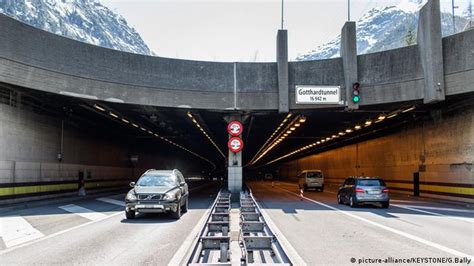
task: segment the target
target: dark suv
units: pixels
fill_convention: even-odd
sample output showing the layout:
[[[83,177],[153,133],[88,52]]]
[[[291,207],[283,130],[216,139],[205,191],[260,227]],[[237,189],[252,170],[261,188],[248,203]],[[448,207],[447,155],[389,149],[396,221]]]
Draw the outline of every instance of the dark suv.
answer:
[[[360,204],[369,204],[380,203],[383,208],[388,208],[390,199],[388,193],[389,191],[384,182],[381,178],[373,177],[348,177],[344,182],[339,188],[337,195],[337,199],[339,204],[348,204],[352,207],[355,207]]]
[[[152,169],[145,172],[136,183],[131,181],[130,185],[134,188],[127,193],[125,200],[126,205],[125,210],[126,218],[131,219],[135,218],[136,213],[157,213],[170,212],[173,218],[178,219],[181,217],[181,213],[187,211],[188,207],[188,187],[183,176],[179,170],[156,170]]]

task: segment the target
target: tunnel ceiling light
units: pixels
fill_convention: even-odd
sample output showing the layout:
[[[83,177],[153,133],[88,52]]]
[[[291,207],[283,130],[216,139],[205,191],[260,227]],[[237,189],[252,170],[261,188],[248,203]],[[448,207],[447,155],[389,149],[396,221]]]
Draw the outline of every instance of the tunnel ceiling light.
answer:
[[[123,118],[121,120],[125,123],[129,124],[130,123],[127,119]]]
[[[351,133],[352,131],[352,129],[346,129],[345,132],[347,133]]]
[[[103,112],[106,110],[106,109],[96,104],[93,105],[94,108],[99,110]]]
[[[132,123],[132,126],[138,128],[140,126],[134,123]]]
[[[215,142],[200,124],[191,112],[187,112],[187,115],[197,127],[208,140],[215,148],[224,159],[226,159],[226,157],[222,150],[219,147]]]
[[[406,109],[405,109],[401,112],[403,113],[409,112],[415,109],[417,107],[413,106],[411,107],[410,107]]]
[[[366,125],[364,126],[369,126],[373,123],[372,122],[371,120],[367,120],[367,122],[366,120],[364,124]]]
[[[361,126],[360,125],[356,125],[354,128],[354,129],[359,130],[361,129]]]
[[[301,126],[301,124],[299,123],[295,123],[294,126],[297,127]]]
[[[387,117],[387,119],[389,119],[397,116],[399,114],[397,113],[391,113],[393,114],[389,114]]]
[[[301,123],[306,122],[306,117],[299,115],[290,120],[289,118],[293,116],[290,112],[273,133],[248,164],[249,165],[253,165],[260,160],[274,148],[278,145],[291,133],[296,131],[296,129],[301,127]],[[300,124],[297,127],[296,124]]]
[[[109,112],[109,115],[115,118],[119,118],[118,115],[112,112]]]
[[[381,114],[378,116],[378,120],[383,120],[387,117],[383,114]]]

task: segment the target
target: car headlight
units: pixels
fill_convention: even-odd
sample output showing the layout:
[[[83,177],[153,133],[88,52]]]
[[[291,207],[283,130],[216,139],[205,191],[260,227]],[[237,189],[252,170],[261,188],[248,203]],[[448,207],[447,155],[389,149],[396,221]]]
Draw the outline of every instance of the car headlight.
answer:
[[[127,193],[126,198],[126,200],[130,201],[134,201],[138,199],[137,198],[134,192],[133,191],[129,191],[131,192]]]
[[[163,200],[170,201],[176,200],[178,196],[178,195],[177,191],[172,191],[167,193],[163,196]]]

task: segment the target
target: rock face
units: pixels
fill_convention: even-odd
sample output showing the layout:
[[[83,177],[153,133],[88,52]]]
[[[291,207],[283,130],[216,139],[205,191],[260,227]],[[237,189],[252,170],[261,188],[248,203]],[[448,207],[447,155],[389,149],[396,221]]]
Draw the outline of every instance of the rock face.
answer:
[[[0,0],[0,12],[25,23],[44,30],[76,40],[92,44],[122,51],[148,55],[153,53],[148,47],[134,28],[128,25],[126,20],[96,0],[4,0]]]
[[[422,5],[421,3],[412,1],[403,1],[395,6],[390,6],[372,9],[359,19],[356,24],[357,29],[357,46],[358,54],[362,54],[376,52],[416,44],[416,31],[418,19],[418,12]],[[305,54],[299,56],[295,59],[300,61],[309,60],[326,59],[340,56],[340,35],[331,41]],[[453,26],[452,15],[447,13],[442,13],[442,29],[443,37],[453,33]],[[468,22],[468,19],[456,16],[456,32],[462,31],[465,26]]]

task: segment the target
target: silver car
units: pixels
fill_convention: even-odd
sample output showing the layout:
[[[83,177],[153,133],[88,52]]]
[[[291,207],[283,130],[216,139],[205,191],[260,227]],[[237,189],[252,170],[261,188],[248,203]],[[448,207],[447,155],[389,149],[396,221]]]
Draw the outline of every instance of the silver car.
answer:
[[[390,199],[389,194],[389,190],[386,186],[385,182],[381,178],[367,177],[348,177],[344,182],[339,188],[337,195],[337,200],[339,204],[348,204],[352,207],[355,207],[361,204],[369,204],[380,203],[383,208],[388,208]]]
[[[182,212],[186,212],[188,208],[188,197],[189,195],[188,186],[183,176],[180,171],[176,169],[172,170],[156,170],[152,169],[147,171],[139,178],[137,182],[132,182],[129,184],[133,187],[127,194],[125,200],[125,212],[127,220],[135,218],[136,213],[157,213],[170,212],[173,218],[178,219],[181,217]]]

